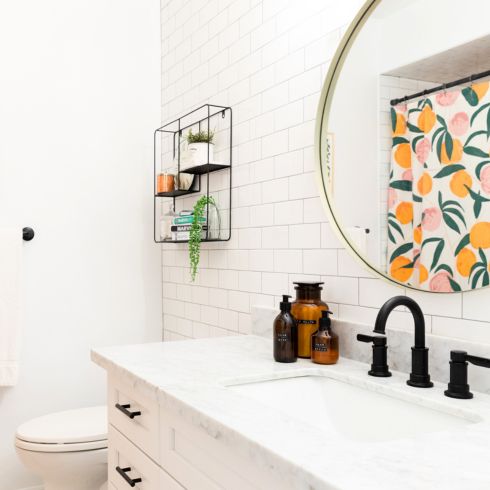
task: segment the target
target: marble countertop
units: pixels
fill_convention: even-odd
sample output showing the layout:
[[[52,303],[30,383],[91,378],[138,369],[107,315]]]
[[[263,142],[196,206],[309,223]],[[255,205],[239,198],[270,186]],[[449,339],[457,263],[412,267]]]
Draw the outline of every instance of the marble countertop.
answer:
[[[252,457],[259,467],[272,468],[297,490],[413,490],[479,490],[490,489],[490,396],[478,392],[472,400],[449,399],[442,394],[447,385],[436,383],[434,389],[417,389],[406,386],[407,374],[394,372],[392,378],[374,378],[366,375],[368,365],[343,358],[334,366],[320,366],[303,359],[291,364],[275,363],[272,359],[272,343],[269,339],[253,336],[230,337],[100,348],[92,350],[92,360],[109,372],[121,377],[144,395],[152,397],[162,405],[176,410],[187,422],[199,427],[234,450]],[[228,386],[236,384],[304,375],[318,375],[342,381],[447,413],[479,421],[454,429],[387,441],[363,442],[330,438],[318,427],[322,414],[311,412],[311,423],[301,421],[232,390]],[[358,407],[358,417],[363,417],[363,406]]]

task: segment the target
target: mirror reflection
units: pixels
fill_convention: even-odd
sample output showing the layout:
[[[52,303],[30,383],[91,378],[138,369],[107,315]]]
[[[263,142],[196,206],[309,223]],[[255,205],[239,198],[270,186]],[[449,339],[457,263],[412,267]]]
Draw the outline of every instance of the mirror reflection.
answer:
[[[368,19],[359,30],[350,50],[341,62],[335,89],[328,94],[330,105],[322,138],[322,165],[329,166],[329,182],[324,183],[330,207],[342,232],[366,262],[392,280],[418,289],[444,293],[477,289],[490,285],[490,90],[490,28],[487,20],[490,13],[490,3],[478,0],[464,2],[441,0],[419,1],[383,0],[372,7]]]

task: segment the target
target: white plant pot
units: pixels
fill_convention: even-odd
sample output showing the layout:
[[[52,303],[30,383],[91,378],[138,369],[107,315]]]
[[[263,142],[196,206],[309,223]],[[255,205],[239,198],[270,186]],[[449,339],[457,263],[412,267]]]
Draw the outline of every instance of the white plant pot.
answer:
[[[193,163],[193,165],[200,165],[213,162],[214,158],[214,144],[212,143],[198,142],[200,143],[192,143],[188,145],[188,150],[190,159]],[[208,147],[209,149],[209,159],[208,156]]]

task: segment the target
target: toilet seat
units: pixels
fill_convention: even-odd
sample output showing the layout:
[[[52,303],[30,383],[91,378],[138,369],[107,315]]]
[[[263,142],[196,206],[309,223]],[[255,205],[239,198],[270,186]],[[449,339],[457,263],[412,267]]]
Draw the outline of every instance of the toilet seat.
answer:
[[[73,452],[93,450],[107,448],[107,407],[99,406],[54,413],[33,419],[21,425],[17,430],[15,443],[18,448],[38,452]]]
[[[107,440],[94,441],[86,443],[55,443],[57,444],[49,443],[33,443],[24,441],[20,439],[16,438],[15,445],[20,449],[37,452],[50,453],[73,452],[87,451],[101,449],[106,449],[108,446]]]

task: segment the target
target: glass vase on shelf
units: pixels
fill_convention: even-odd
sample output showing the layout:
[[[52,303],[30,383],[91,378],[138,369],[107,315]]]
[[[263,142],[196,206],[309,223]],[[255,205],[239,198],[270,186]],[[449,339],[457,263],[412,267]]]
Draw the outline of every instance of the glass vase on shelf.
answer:
[[[178,216],[178,215],[175,211],[173,203],[168,211],[168,212],[162,215],[160,222],[160,235],[162,241],[172,241],[172,232],[171,230],[174,218]]]
[[[208,219],[208,239],[214,239],[216,240],[220,238],[221,226],[221,217],[218,209],[215,203],[209,203],[206,210],[205,210],[204,214]]]

